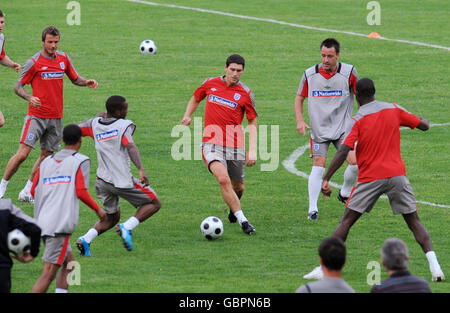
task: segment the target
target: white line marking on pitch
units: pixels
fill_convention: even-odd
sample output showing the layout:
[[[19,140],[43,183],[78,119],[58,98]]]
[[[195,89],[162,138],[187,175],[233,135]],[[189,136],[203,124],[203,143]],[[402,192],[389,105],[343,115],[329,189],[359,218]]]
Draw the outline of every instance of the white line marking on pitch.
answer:
[[[295,166],[295,162],[296,162],[298,158],[304,154],[306,150],[310,148],[309,144],[304,145],[298,148],[287,158],[281,163],[289,172],[301,177],[308,179],[309,178],[309,174],[298,170]],[[437,207],[450,208],[450,205],[446,205],[433,203],[425,201],[416,200],[416,202],[422,204]],[[446,126],[450,125],[450,123],[442,123],[440,124],[430,124],[430,127],[439,126]],[[337,188],[342,188],[342,185],[329,181],[331,186]],[[406,129],[410,129],[402,126],[401,130]],[[382,198],[387,198],[386,196],[382,196]]]
[[[148,1],[140,0],[128,0],[126,1],[137,3],[154,6],[159,6],[164,7],[181,9],[213,14],[227,16],[231,17],[244,19],[271,23],[288,26],[318,31],[330,32],[350,35],[362,37],[366,37],[367,39],[367,34],[363,34],[349,31],[338,30],[326,28],[305,25],[293,23],[272,19],[248,16],[244,15],[230,13],[219,11],[200,8],[177,5],[171,4],[157,3]],[[428,47],[442,49],[450,51],[450,47],[426,43],[422,42],[388,38],[384,37],[374,38],[376,39],[409,44]]]

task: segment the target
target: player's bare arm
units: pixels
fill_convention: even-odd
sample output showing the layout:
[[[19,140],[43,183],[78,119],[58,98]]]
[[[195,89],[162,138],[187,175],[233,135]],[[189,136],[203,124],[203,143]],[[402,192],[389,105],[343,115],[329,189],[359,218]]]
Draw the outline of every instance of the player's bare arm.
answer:
[[[306,129],[310,129],[310,126],[305,123],[303,116],[303,105],[305,98],[305,97],[298,95],[297,94],[294,103],[294,107],[297,124],[297,129],[299,134],[306,135]]]
[[[26,91],[24,87],[25,85],[20,82],[17,82],[15,86],[14,90],[16,94],[30,103],[32,107],[38,108],[41,106],[41,102],[39,98],[31,95],[27,92]]]
[[[200,102],[194,97],[196,96],[192,96],[188,103],[185,114],[181,122],[181,124],[186,126],[190,125],[191,121],[191,117],[192,115],[196,110],[197,109]]]
[[[349,152],[351,149],[350,147],[344,144],[342,144],[340,148],[335,155],[329,166],[327,171],[323,178],[322,187],[322,193],[326,196],[330,196],[332,191],[330,186],[329,185],[329,181],[333,175],[342,165],[345,161]]]
[[[140,182],[146,186],[149,185],[149,181],[142,164],[139,151],[135,143],[129,143],[126,147],[130,158],[134,165],[138,168],[140,177]]]
[[[14,71],[19,72],[21,68],[21,65],[12,61],[8,56],[5,56],[1,61],[0,59],[0,64],[4,65],[4,66],[12,68]]]
[[[96,80],[92,79],[85,79],[84,77],[80,76],[79,75],[77,79],[72,81],[72,83],[78,86],[86,86],[95,90],[96,90],[98,86],[98,82]]]
[[[253,166],[256,164],[257,158],[257,127],[257,122],[256,118],[248,120],[249,143],[249,147],[248,151],[246,155],[246,165],[249,166]]]
[[[4,126],[5,122],[5,120],[2,112],[0,110],[0,127]]]

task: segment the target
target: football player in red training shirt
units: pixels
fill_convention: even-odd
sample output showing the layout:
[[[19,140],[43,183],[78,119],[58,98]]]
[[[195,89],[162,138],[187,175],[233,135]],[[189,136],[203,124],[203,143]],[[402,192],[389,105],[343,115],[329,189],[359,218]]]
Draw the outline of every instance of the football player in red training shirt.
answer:
[[[0,64],[11,68],[17,72],[20,70],[21,66],[17,63],[13,62],[6,54],[4,49],[5,39],[3,32],[3,29],[5,24],[5,20],[3,12],[0,9]],[[0,109],[0,127],[2,127],[3,126],[5,122],[4,117]]]
[[[257,159],[256,150],[257,122],[257,115],[252,91],[239,80],[244,71],[245,61],[241,55],[233,54],[227,58],[225,68],[225,75],[208,79],[195,91],[187,106],[186,112],[180,124],[188,126],[191,122],[191,116],[203,99],[207,98],[205,109],[205,125],[202,143],[202,154],[210,172],[215,176],[219,184],[222,195],[230,210],[228,218],[231,223],[239,222],[245,234],[251,235],[256,231],[244,215],[241,206],[240,199],[244,190],[244,165],[251,166],[255,165]],[[242,128],[244,112],[248,120],[249,140],[249,149],[245,154],[244,134]]]
[[[26,160],[30,152],[40,140],[40,155],[34,165],[25,188],[19,193],[19,200],[31,202],[33,201],[30,191],[35,174],[42,160],[59,150],[62,135],[63,101],[63,80],[65,73],[76,86],[85,86],[96,89],[99,84],[94,80],[88,80],[77,74],[67,54],[57,50],[60,38],[60,31],[55,26],[47,26],[42,33],[42,43],[43,49],[37,53],[26,62],[15,88],[15,93],[29,102],[28,114],[25,119],[18,150],[15,155],[10,158],[6,167],[0,186],[0,199],[4,196],[9,181],[18,169],[21,163]],[[30,83],[33,91],[32,95],[28,94],[23,87]]]
[[[432,247],[431,236],[418,218],[416,200],[410,183],[406,175],[405,165],[402,160],[400,150],[400,126],[406,126],[412,129],[417,128],[425,132],[429,127],[429,122],[425,119],[415,116],[396,104],[383,102],[375,100],[375,88],[372,80],[365,77],[356,83],[356,98],[360,108],[355,117],[355,122],[349,134],[333,159],[323,180],[322,193],[329,197],[332,191],[329,185],[329,181],[338,168],[343,164],[350,150],[354,149],[357,141],[356,156],[359,170],[358,183],[353,189],[346,206],[345,213],[333,235],[345,241],[352,226],[364,212],[369,212],[383,193],[387,195],[394,214],[401,214],[424,252],[428,260],[433,281],[441,281],[445,278]],[[313,271],[320,272],[320,266]]]

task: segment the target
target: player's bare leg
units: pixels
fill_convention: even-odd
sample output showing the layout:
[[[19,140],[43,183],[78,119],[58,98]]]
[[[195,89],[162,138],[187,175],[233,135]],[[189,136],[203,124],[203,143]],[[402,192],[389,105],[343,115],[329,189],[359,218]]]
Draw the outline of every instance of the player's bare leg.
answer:
[[[249,235],[255,233],[255,228],[248,222],[247,218],[243,214],[239,198],[237,194],[234,189],[226,167],[218,161],[214,161],[209,165],[210,170],[216,178],[219,184],[223,198],[229,207],[231,212],[236,218],[245,233]],[[243,187],[243,184],[240,186]],[[243,189],[240,190],[243,191]]]
[[[231,182],[233,189],[238,197],[240,199],[241,199],[244,192],[244,182],[242,181],[236,181],[232,179],[231,178]]]
[[[140,223],[144,221],[149,218],[157,212],[158,212],[161,207],[161,202],[160,200],[157,196],[152,202],[144,205],[139,208],[136,212],[134,216],[135,218],[139,220]]]
[[[333,234],[333,236],[339,237],[341,239],[345,242],[350,229],[353,225],[360,217],[362,214],[353,210],[346,208],[343,216],[339,224],[336,228]]]
[[[119,211],[113,214],[106,214],[105,217],[96,223],[93,228],[97,231],[97,235],[99,235],[105,232],[113,227],[119,222],[120,218],[120,209]]]
[[[77,239],[76,245],[81,255],[86,256],[91,256],[90,249],[90,244],[92,240],[103,233],[112,228],[119,222],[120,218],[120,208],[118,208],[118,211],[112,214],[107,214],[90,229],[89,229],[87,233]]]
[[[63,263],[61,269],[57,275],[56,280],[56,292],[59,293],[66,293],[69,287],[68,281],[68,277],[72,271],[72,269],[69,269],[68,266],[70,262],[74,261],[74,256],[72,252],[68,252],[66,259]]]
[[[235,213],[236,212],[241,210],[240,200],[237,195],[233,189],[230,178],[228,174],[227,169],[223,164],[218,161],[213,161],[210,165],[210,170],[216,178],[218,183],[224,200],[230,208],[231,212]]]
[[[4,171],[3,178],[0,184],[0,198],[3,198],[4,194],[5,194],[7,185],[9,181],[17,171],[22,163],[26,160],[28,156],[32,149],[32,147],[27,145],[21,142],[17,151],[9,160]]]
[[[58,270],[59,270],[60,266],[56,264],[52,264],[47,262],[43,262],[43,270],[41,275],[36,282],[31,291],[33,293],[43,293],[47,292],[48,288],[52,282],[55,278]]]
[[[32,183],[40,165],[43,160],[47,157],[53,154],[53,152],[51,152],[45,149],[41,149],[40,154],[40,155],[34,164],[28,181],[27,182],[25,186],[19,194],[19,200],[27,202],[32,202],[34,201],[31,195],[31,191]]]
[[[409,214],[403,214],[403,217],[409,228],[413,233],[417,242],[418,242],[425,254],[429,262],[430,270],[432,274],[432,281],[441,281],[445,280],[445,277],[438,262],[435,252],[433,251],[431,238],[427,230],[420,220],[418,216],[417,211]]]
[[[362,214],[358,212],[346,208],[343,216],[339,224],[334,231],[333,236],[340,238],[345,242],[346,239],[351,227],[359,218]],[[309,273],[303,276],[303,278],[308,279],[314,279],[318,280],[323,278],[323,271],[321,266],[318,266]]]
[[[34,165],[30,174],[29,180],[32,181],[33,181],[39,167],[42,161],[47,157],[53,154],[54,153],[45,149],[41,149],[39,158],[36,160]]]
[[[244,183],[243,181],[239,181],[231,180],[231,182],[233,189],[235,192],[239,200],[240,200],[243,194],[244,190]],[[230,210],[228,214],[228,218],[230,223],[236,223],[237,221],[237,219],[233,212]]]
[[[160,210],[161,206],[161,200],[157,197],[151,201],[153,202],[142,205],[136,212],[135,215],[131,217],[122,224],[117,225],[116,230],[117,234],[121,237],[123,245],[127,251],[133,251],[133,247],[131,231],[135,228],[142,222],[149,218],[154,214]]]

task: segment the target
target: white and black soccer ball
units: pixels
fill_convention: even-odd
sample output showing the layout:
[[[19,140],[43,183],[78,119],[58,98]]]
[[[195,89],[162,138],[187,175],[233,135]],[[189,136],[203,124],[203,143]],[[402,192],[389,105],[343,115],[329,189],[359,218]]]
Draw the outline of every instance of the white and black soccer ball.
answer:
[[[218,218],[214,216],[210,216],[210,217],[205,218],[200,225],[201,231],[204,237],[209,240],[213,240],[218,238],[222,236],[223,232],[223,225],[222,221]]]
[[[154,41],[148,39],[143,41],[142,42],[140,45],[140,52],[143,54],[156,54],[157,50],[157,47]]]
[[[29,237],[25,235],[22,231],[18,229],[15,229],[8,233],[8,235],[7,242],[9,251],[17,255],[21,255],[25,252],[29,251],[31,248],[31,241]]]

